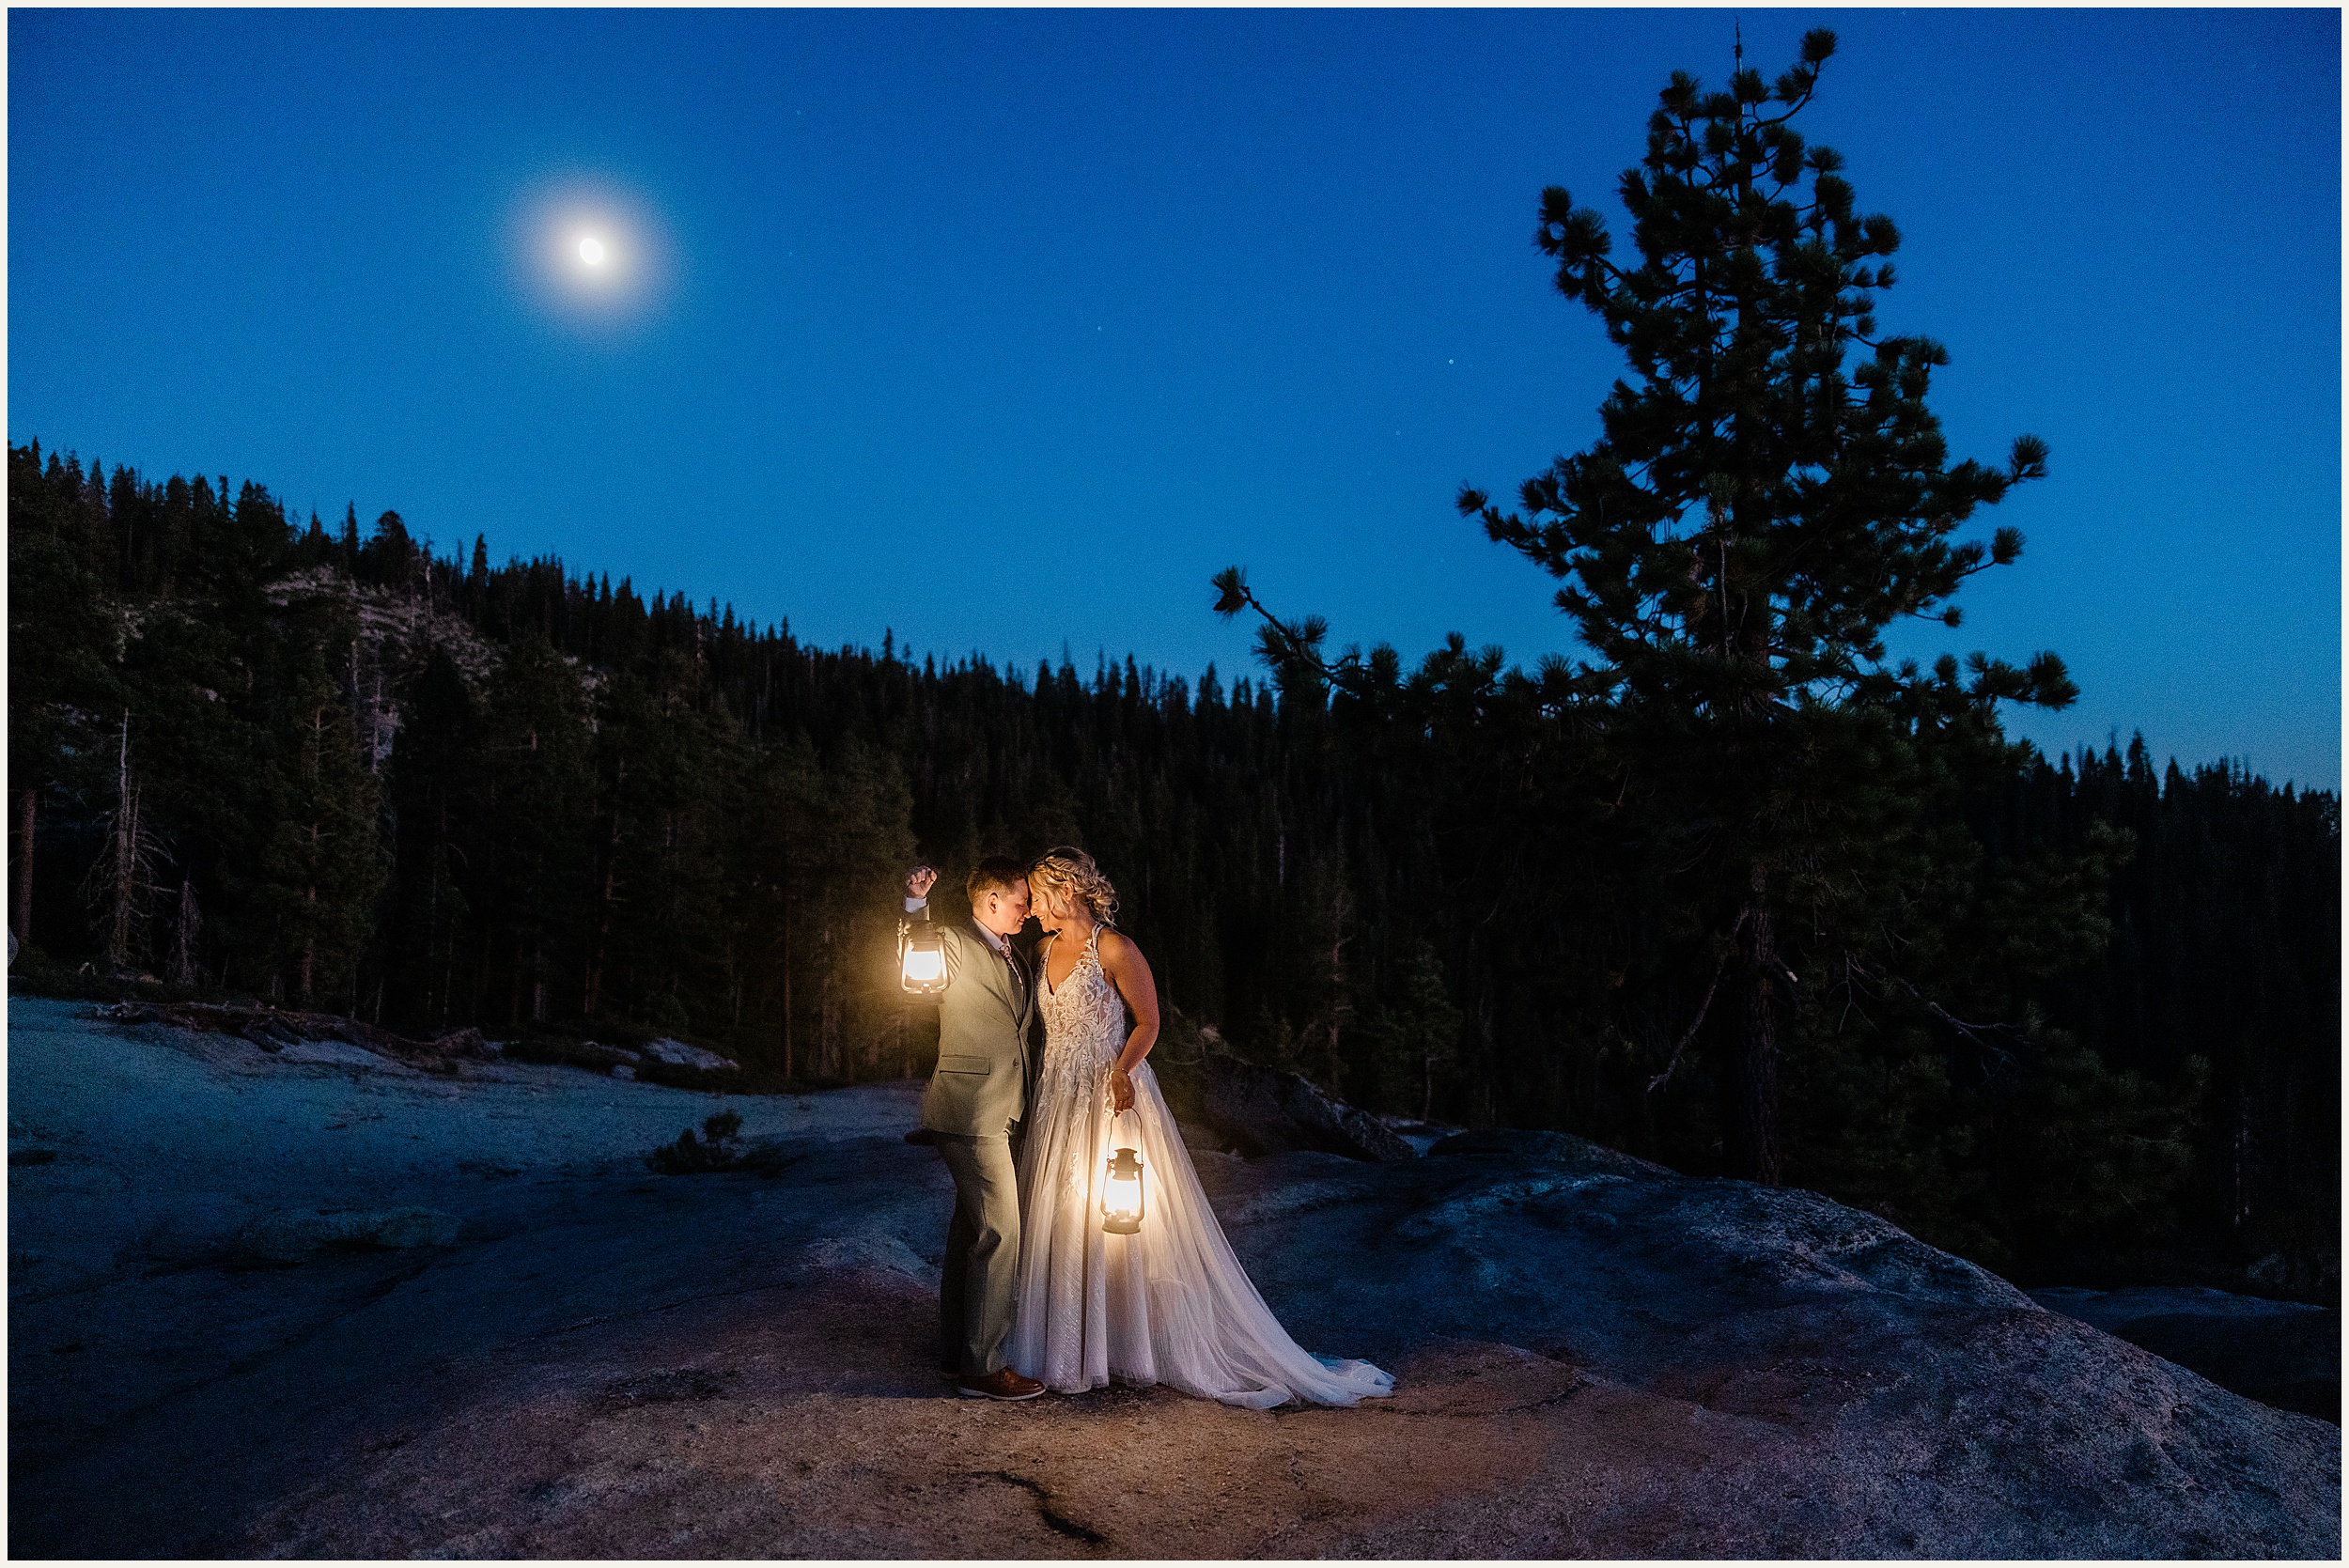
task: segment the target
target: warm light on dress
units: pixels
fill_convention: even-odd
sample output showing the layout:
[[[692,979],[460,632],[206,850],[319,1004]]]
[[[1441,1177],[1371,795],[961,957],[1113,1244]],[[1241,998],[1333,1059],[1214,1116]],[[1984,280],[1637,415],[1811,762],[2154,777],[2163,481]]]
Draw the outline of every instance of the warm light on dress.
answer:
[[[927,997],[942,994],[947,987],[942,939],[937,928],[926,922],[919,926],[901,922],[900,932],[901,958],[901,988],[909,995]]]
[[[1141,1230],[1144,1207],[1143,1166],[1138,1151],[1128,1146],[1115,1150],[1107,1166],[1103,1209],[1105,1233],[1132,1235]]]

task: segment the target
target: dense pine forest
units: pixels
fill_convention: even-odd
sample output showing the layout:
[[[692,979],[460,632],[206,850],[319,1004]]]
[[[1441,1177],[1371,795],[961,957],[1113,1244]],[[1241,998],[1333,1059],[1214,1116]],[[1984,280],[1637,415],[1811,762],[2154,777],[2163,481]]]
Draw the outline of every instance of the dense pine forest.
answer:
[[[423,1034],[474,1023],[494,1036],[659,1030],[723,1046],[771,1081],[812,1085],[926,1072],[924,1017],[894,994],[892,889],[906,864],[1083,843],[1112,873],[1164,989],[1170,1064],[1216,1049],[1293,1068],[1366,1107],[1463,1123],[1567,1128],[1696,1171],[1725,1170],[1721,1073],[1698,1017],[1719,967],[1658,847],[1617,830],[1623,784],[1603,737],[1494,651],[1445,646],[1408,675],[1382,651],[1363,683],[1165,677],[1131,663],[1018,671],[801,644],[785,629],[536,562],[435,556],[394,515],[296,524],[260,486],[102,470],[34,445],[9,459],[11,893],[21,975],[236,995],[357,1016]],[[1897,961],[1834,936],[1791,944],[1797,1022],[1783,1066],[1788,1179],[1878,1209],[1941,1244],[2027,1275],[2202,1278],[2320,1295],[2337,1286],[2339,807],[2226,766],[2157,768],[2142,745],[2054,762],[2002,742],[1980,747],[1906,834],[1923,853],[1892,933]]]

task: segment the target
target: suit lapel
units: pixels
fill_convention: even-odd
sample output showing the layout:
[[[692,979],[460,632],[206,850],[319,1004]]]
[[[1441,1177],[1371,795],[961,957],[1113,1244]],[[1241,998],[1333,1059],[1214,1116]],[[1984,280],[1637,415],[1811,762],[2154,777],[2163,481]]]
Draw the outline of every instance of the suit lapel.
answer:
[[[1024,1073],[1032,1064],[1028,1037],[1028,1027],[1036,1007],[1037,970],[1021,955],[1016,946],[1007,938],[1005,945],[1017,978],[1012,986],[1011,1009],[1017,1027]]]
[[[989,989],[1003,1001],[1014,1025],[1024,1078],[1032,1068],[1032,1054],[1027,1033],[1034,1004],[1035,981],[1006,939],[1006,950],[1012,956],[1009,964],[997,955],[974,916],[971,929],[980,944],[984,963],[990,971]],[[1011,971],[1018,970],[1017,980]]]
[[[1016,1017],[1021,1012],[1021,1001],[1006,965],[988,940],[984,927],[979,926],[974,917],[972,924],[978,942],[982,961],[989,974],[988,986],[1005,1004]]]

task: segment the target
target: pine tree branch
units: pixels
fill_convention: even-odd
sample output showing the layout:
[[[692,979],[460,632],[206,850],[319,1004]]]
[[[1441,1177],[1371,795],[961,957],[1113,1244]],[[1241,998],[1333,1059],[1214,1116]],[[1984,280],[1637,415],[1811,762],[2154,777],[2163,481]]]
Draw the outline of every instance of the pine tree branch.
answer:
[[[1361,694],[1362,670],[1358,651],[1352,647],[1334,663],[1322,658],[1318,650],[1327,628],[1315,616],[1294,624],[1281,620],[1257,599],[1246,583],[1243,569],[1235,565],[1211,580],[1220,593],[1214,611],[1227,620],[1244,609],[1252,609],[1262,619],[1260,654],[1278,670],[1283,666],[1307,671],[1335,689]]]
[[[1649,1079],[1644,1092],[1652,1094],[1666,1084],[1674,1072],[1687,1048],[1693,1040],[1705,1019],[1730,958],[1735,955],[1735,940],[1749,918],[1750,910],[1742,910],[1724,939],[1724,945],[1710,981],[1694,1017],[1674,1047],[1663,1071]]]
[[[1961,1034],[1979,1048],[1997,1059],[2000,1066],[2012,1069],[2016,1063],[2013,1053],[1983,1036],[1992,1033],[2004,1034],[2016,1039],[2026,1038],[2024,1032],[2014,1025],[2002,1022],[1973,1024],[1957,1018],[1939,1003],[1925,996],[1914,985],[1900,977],[1872,975],[1866,966],[1847,952],[1845,955],[1847,973],[1854,972],[1881,984],[1888,980],[1905,992],[1935,1017]]]

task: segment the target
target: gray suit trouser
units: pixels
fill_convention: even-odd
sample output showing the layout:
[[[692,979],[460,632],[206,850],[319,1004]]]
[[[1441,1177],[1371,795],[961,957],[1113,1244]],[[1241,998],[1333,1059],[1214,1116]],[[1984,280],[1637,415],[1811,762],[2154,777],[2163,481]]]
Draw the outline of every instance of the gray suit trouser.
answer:
[[[948,1233],[941,1278],[940,1366],[968,1378],[981,1377],[1001,1368],[1014,1312],[1021,1231],[1016,1168],[1008,1137],[934,1133],[934,1145],[953,1176],[957,1202]]]

